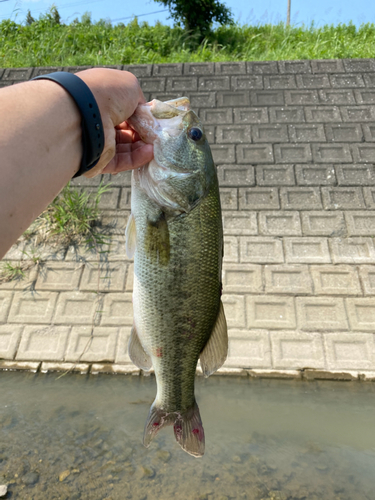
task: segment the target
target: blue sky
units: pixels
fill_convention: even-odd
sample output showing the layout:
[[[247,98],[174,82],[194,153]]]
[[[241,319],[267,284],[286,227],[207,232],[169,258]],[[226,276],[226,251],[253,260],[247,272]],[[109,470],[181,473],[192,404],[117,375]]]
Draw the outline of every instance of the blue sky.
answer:
[[[0,19],[11,18],[23,23],[28,9],[29,9],[34,17],[38,17],[40,13],[44,13],[54,2],[57,6],[62,18],[66,22],[70,22],[76,17],[80,17],[86,11],[91,12],[93,21],[97,21],[102,18],[112,20],[127,18],[136,15],[141,16],[138,21],[146,21],[153,25],[157,20],[170,25],[172,20],[168,20],[168,12],[159,12],[166,8],[152,0],[138,0],[134,2],[127,0],[54,0],[0,0]],[[375,0],[291,0],[291,20],[294,25],[309,24],[313,21],[318,25],[329,24],[348,23],[351,19],[355,25],[359,25],[364,22],[375,22]],[[235,20],[241,24],[276,23],[286,19],[287,0],[229,0],[224,3],[232,10]],[[123,19],[124,24],[130,19]]]

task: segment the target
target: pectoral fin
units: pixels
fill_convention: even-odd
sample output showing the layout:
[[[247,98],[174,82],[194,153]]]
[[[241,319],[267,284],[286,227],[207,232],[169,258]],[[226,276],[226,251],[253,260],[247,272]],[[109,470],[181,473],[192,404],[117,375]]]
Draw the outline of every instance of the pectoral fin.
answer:
[[[206,345],[200,355],[200,361],[202,370],[205,377],[209,376],[220,368],[226,360],[228,349],[228,342],[227,325],[222,302],[220,300],[220,307],[216,322],[211,335]]]
[[[128,258],[133,258],[135,252],[136,246],[136,229],[135,220],[133,214],[130,214],[125,231],[125,243],[126,251]]]
[[[151,357],[147,354],[142,345],[139,338],[135,325],[133,325],[128,345],[129,356],[132,362],[142,370],[147,371],[152,368],[152,364]]]
[[[167,265],[170,257],[170,242],[168,225],[163,212],[160,215],[156,220],[148,220],[147,225],[147,230],[145,238],[145,251],[152,261],[158,262],[162,265]]]

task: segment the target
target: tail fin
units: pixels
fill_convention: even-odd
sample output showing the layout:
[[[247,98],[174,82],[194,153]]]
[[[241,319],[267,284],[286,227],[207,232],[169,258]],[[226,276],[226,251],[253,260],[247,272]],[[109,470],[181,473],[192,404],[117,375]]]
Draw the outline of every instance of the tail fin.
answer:
[[[157,406],[154,401],[151,407],[146,423],[144,431],[143,442],[144,446],[148,448],[151,442],[162,427],[165,427],[169,425],[173,425],[174,421],[174,414],[169,414]]]
[[[205,436],[198,406],[195,400],[193,406],[183,413],[178,415],[174,424],[174,433],[177,441],[184,450],[191,455],[197,457],[203,456],[205,449]]]
[[[147,448],[153,439],[162,427],[173,425],[175,437],[178,443],[184,451],[195,457],[199,457],[203,456],[205,448],[205,440],[204,431],[198,406],[195,400],[193,406],[183,412],[177,412],[168,413],[160,408],[154,403],[151,407],[149,415],[145,426],[143,442]]]

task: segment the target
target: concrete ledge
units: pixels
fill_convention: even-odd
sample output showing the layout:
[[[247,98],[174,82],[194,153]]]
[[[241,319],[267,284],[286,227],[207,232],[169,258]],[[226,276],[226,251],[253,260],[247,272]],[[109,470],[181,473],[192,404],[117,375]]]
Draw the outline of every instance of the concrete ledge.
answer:
[[[240,376],[247,376],[247,372],[245,369],[241,368],[232,368],[222,367],[216,372],[212,375],[220,376],[221,375]]]
[[[40,369],[41,373],[54,372],[69,372],[85,374],[89,373],[90,366],[89,364],[81,363],[76,364],[72,363],[65,363],[47,362],[43,362]]]
[[[252,378],[265,378],[270,379],[268,378],[283,379],[301,379],[301,370],[282,370],[284,371],[276,370],[265,370],[255,369],[253,370],[247,370],[247,374]]]
[[[136,375],[140,375],[141,371],[140,369],[133,365],[106,364],[100,364],[96,363],[91,365],[91,369],[90,374],[98,374],[102,373],[113,374]]]
[[[34,373],[38,371],[40,366],[40,362],[18,361],[4,361],[0,360],[0,371],[29,371],[34,372]]]
[[[350,381],[359,380],[359,372],[351,371],[342,372],[336,371],[329,371],[319,370],[307,369],[302,371],[302,378],[306,380],[331,380]],[[375,380],[375,372],[373,375]]]
[[[316,370],[308,368],[299,370],[278,370],[231,368],[222,367],[213,375],[220,376],[226,376],[247,377],[250,379],[282,379],[312,381],[317,380],[344,381],[375,382],[375,371],[370,371],[366,372],[360,371],[334,371]],[[154,371],[144,372],[135,366],[130,364],[123,365],[107,363],[107,364],[96,363],[92,364],[86,363],[81,363],[77,364],[62,362],[44,362],[12,361],[0,360],[0,371],[25,371],[45,373],[52,372],[67,372],[96,375],[101,374],[110,374],[139,376],[141,375],[147,377],[154,376]],[[203,376],[201,368],[197,366],[196,376]]]
[[[375,372],[365,372],[363,373],[359,373],[359,380],[362,381],[375,381]]]

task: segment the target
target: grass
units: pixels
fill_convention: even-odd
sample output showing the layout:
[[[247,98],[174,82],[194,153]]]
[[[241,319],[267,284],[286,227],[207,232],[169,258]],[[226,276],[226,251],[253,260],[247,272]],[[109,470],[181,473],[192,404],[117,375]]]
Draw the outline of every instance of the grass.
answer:
[[[24,262],[20,262],[16,264],[13,264],[9,262],[5,262],[2,266],[0,273],[0,284],[5,282],[21,280],[25,278],[25,273],[30,267],[29,263]]]
[[[28,238],[35,236],[38,243],[44,243],[46,242],[65,247],[72,245],[86,245],[92,247],[96,247],[106,242],[106,236],[99,230],[98,223],[100,216],[99,204],[103,194],[110,190],[110,184],[105,185],[101,183],[95,193],[91,194],[86,191],[71,187],[69,183],[42,214],[35,221],[27,233]]]
[[[0,67],[60,66],[71,65],[105,65],[209,61],[272,60],[350,58],[360,58],[373,57],[375,50],[375,24],[364,24],[358,27],[352,24],[327,25],[320,27],[311,26],[287,27],[284,23],[253,26],[245,25],[221,26],[215,29],[203,43],[197,46],[189,35],[179,26],[171,27],[159,24],[151,26],[144,22],[139,24],[136,18],[127,25],[121,23],[115,26],[103,20],[93,24],[88,15],[83,15],[81,21],[76,20],[70,24],[59,24],[52,15],[47,13],[38,20],[28,25],[4,19],[0,24]]]
[[[23,280],[26,276],[26,272],[42,262],[37,250],[44,244],[65,248],[71,245],[84,245],[94,249],[100,254],[99,247],[109,243],[109,237],[102,232],[99,223],[101,213],[99,206],[102,195],[110,189],[110,184],[101,183],[95,193],[91,194],[84,190],[71,187],[69,183],[48,207],[22,236],[32,243],[30,253],[23,252],[27,258],[15,264],[8,262],[3,263],[0,269],[0,283],[16,280]]]
[[[99,207],[102,195],[110,190],[110,184],[101,183],[95,193],[91,194],[83,189],[73,188],[69,183],[23,235],[25,239],[33,242],[30,253],[23,252],[27,258],[16,263],[4,262],[0,269],[0,284],[12,281],[20,281],[25,279],[29,270],[34,267],[42,264],[42,260],[38,253],[38,247],[44,243],[53,244],[59,247],[66,247],[70,245],[86,245],[94,248],[98,256],[101,252],[99,246],[109,244],[109,237],[100,230],[99,222],[101,213]],[[83,350],[75,364],[67,371],[62,374],[59,378],[65,375],[74,369],[90,346],[93,340],[93,332],[101,311],[102,298],[99,293],[100,285],[100,267],[98,263],[98,280],[97,284],[95,313],[93,317],[90,336]]]
[[[20,261],[16,264],[9,262],[4,262],[0,270],[0,284],[5,282],[14,281],[18,281],[23,280],[26,276],[26,272],[30,270],[33,266],[38,266],[41,262],[40,256],[36,254],[35,250],[34,248],[31,255],[25,253],[29,259],[25,261]]]

